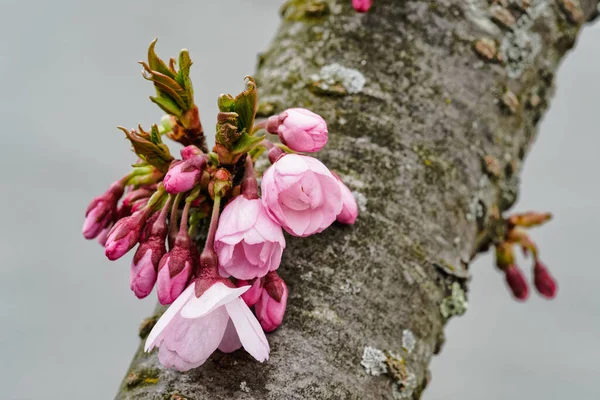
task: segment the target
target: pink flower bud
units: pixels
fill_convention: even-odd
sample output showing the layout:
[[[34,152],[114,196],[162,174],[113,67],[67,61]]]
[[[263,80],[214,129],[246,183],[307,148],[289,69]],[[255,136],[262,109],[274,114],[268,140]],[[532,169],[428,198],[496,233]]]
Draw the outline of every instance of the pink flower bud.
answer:
[[[168,193],[173,194],[185,192],[190,190],[200,182],[202,174],[206,161],[204,157],[197,156],[181,161],[177,161],[173,162],[163,181],[164,187]]]
[[[115,220],[117,213],[117,203],[123,194],[124,190],[123,182],[119,181],[112,184],[104,194],[92,200],[86,211],[86,216],[82,230],[83,236],[87,239],[92,239],[96,237]]]
[[[232,276],[238,279],[252,279],[265,276],[268,272],[276,270],[279,266],[285,242],[281,227],[269,217],[260,199],[248,199],[241,194],[227,205],[220,216],[215,238],[214,247],[218,257],[219,265],[219,273],[224,277]]]
[[[143,198],[136,201],[132,204],[131,211],[132,214],[146,207],[147,203],[148,205],[149,198]]]
[[[523,301],[527,299],[529,292],[528,285],[523,273],[516,265],[511,265],[504,271],[505,275],[506,281],[515,298],[521,301]]]
[[[236,286],[238,287],[242,287],[246,286],[251,285],[251,288],[243,294],[241,296],[245,303],[250,307],[254,305],[258,302],[263,291],[262,279],[258,278],[254,280],[254,283],[244,280],[238,280]]]
[[[554,298],[556,294],[557,288],[557,284],[555,280],[551,275],[547,267],[539,261],[537,261],[534,266],[534,283],[537,290],[541,295],[550,299]]]
[[[366,13],[371,7],[373,3],[373,0],[352,0],[352,2],[354,9],[358,12],[362,13]]]
[[[260,298],[258,302],[255,306],[256,316],[265,332],[270,332],[275,330],[282,322],[286,307],[288,295],[288,290],[284,281],[275,273],[269,273],[265,279],[263,290]]]
[[[304,237],[323,231],[333,223],[342,210],[342,199],[341,190],[337,180],[321,162],[312,157],[294,154],[288,154],[277,161],[264,173],[261,184],[262,192],[262,200],[270,216],[292,235]]]
[[[97,235],[97,240],[99,244],[103,247],[105,246],[107,240],[108,234],[112,228],[112,226],[115,224],[111,223],[110,223],[108,227],[102,230],[98,236]]]
[[[341,212],[337,216],[337,221],[344,224],[354,224],[357,218],[358,214],[358,207],[355,199],[352,193],[346,185],[338,177],[338,183],[340,187],[343,205]]]
[[[189,145],[180,150],[180,153],[183,160],[187,160],[203,154],[203,152],[197,147],[193,145]]]
[[[157,279],[157,273],[159,264],[161,259],[166,252],[165,242],[167,234],[167,228],[165,219],[166,213],[155,213],[148,221],[142,236],[140,245],[137,250],[132,262],[130,276],[130,288],[138,298],[144,298],[151,292]]]
[[[125,196],[122,201],[122,205],[125,207],[132,207],[134,203],[139,200],[149,198],[156,190],[156,185],[152,185],[147,187],[143,187],[129,192]]]
[[[157,279],[156,269],[154,263],[160,253],[154,251],[151,247],[150,241],[140,245],[140,246],[136,252],[130,271],[130,288],[138,298],[142,299],[149,295],[151,292]],[[159,256],[157,260],[161,260]]]
[[[116,260],[121,257],[137,244],[141,233],[141,232],[148,217],[149,210],[143,209],[128,217],[118,220],[108,235],[105,246],[105,253],[108,259],[112,261]]]
[[[175,246],[172,250],[163,256],[160,262],[157,280],[158,298],[160,303],[164,305],[171,304],[182,292],[185,288],[192,275],[193,263],[190,251],[186,251]]]
[[[164,305],[170,304],[180,295],[187,285],[194,272],[195,262],[192,251],[192,242],[188,234],[186,229],[181,229],[176,238],[173,248],[161,258],[158,269],[157,285],[159,302]]]
[[[274,146],[268,151],[268,158],[271,164],[274,164],[280,158],[286,154],[284,152],[280,147]]]
[[[270,117],[267,123],[267,129],[272,133],[277,133],[282,143],[286,145],[292,150],[302,152],[315,152],[321,150],[326,144],[328,140],[328,133],[326,121],[321,116],[303,108],[292,108],[285,111],[278,116]]]

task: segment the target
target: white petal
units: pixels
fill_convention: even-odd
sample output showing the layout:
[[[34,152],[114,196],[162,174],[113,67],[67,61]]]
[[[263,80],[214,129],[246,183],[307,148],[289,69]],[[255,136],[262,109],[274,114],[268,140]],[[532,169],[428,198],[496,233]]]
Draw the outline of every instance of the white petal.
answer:
[[[259,323],[243,300],[237,299],[225,305],[225,307],[235,327],[240,340],[245,350],[260,362],[267,360],[269,355],[269,346],[265,335]]]
[[[181,311],[181,316],[185,318],[198,318],[204,316],[218,307],[227,303],[240,296],[248,290],[251,286],[245,286],[238,288],[231,288],[220,282],[217,282],[202,294],[200,298],[194,297],[188,301]]]
[[[179,356],[186,361],[192,363],[203,363],[218,347],[221,342],[229,320],[228,314],[224,307],[219,307],[209,314],[197,319],[190,319],[180,318],[184,322],[180,325],[188,325],[181,332],[165,335],[163,341],[160,346],[165,347],[172,351],[176,351]]]
[[[174,368],[179,371],[184,372],[197,367],[203,364],[207,360],[202,360],[199,362],[191,363],[183,359],[175,352],[170,350],[164,346],[159,347],[159,352],[158,356],[161,364],[168,368]]]
[[[194,292],[195,284],[193,283],[184,290],[163,314],[152,329],[146,341],[144,349],[146,351],[151,350],[154,346],[156,340],[162,332],[190,298],[194,296]]]

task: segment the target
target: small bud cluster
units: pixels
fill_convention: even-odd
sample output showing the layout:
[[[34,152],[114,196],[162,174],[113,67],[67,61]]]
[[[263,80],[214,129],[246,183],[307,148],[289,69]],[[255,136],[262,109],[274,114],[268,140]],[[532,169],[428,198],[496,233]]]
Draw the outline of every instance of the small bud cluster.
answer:
[[[529,236],[526,229],[543,224],[551,219],[551,213],[528,212],[526,213],[513,215],[506,220],[506,233],[502,241],[496,244],[496,265],[505,275],[506,282],[514,297],[520,301],[525,301],[529,295],[529,286],[526,278],[523,272],[517,265],[515,261],[514,246],[520,246],[525,256],[531,254],[533,261],[533,278],[534,285],[539,294],[547,298],[551,299],[555,297],[557,289],[557,283],[539,257],[539,251],[536,245]]]
[[[257,103],[256,82],[248,76],[246,90],[237,96],[223,95],[219,96],[215,146],[212,152],[207,151],[189,76],[190,59],[186,50],[181,52],[178,63],[172,58],[168,65],[154,53],[155,41],[149,47],[148,62],[143,62],[144,77],[154,82],[158,95],[150,99],[168,114],[149,131],[122,129],[139,159],[131,172],[115,183],[102,195],[93,200],[86,213],[82,234],[88,239],[99,238],[108,259],[117,260],[137,246],[131,265],[130,288],[139,299],[148,296],[156,285],[159,302],[170,306],[148,337],[145,350],[159,347],[159,358],[165,366],[185,370],[199,366],[217,349],[227,352],[243,347],[260,362],[268,358],[269,346],[264,332],[271,332],[282,324],[288,297],[288,287],[277,273],[286,244],[283,230],[293,236],[304,237],[321,232],[335,222],[354,224],[358,214],[357,202],[342,180],[317,159],[305,154],[321,150],[328,141],[327,124],[321,116],[303,108],[291,108],[262,122],[255,122]],[[265,150],[272,164],[262,176],[260,187],[254,163]],[[184,146],[180,151],[181,158],[176,160],[163,140],[164,135]],[[267,140],[267,133],[277,135],[280,144]],[[201,237],[206,239],[202,247],[197,241]]]

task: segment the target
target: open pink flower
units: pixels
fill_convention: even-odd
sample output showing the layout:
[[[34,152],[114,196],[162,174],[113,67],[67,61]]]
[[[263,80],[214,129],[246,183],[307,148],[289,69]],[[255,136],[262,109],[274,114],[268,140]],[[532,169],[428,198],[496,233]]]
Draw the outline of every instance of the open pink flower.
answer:
[[[231,288],[218,281],[210,287],[198,298],[194,294],[196,284],[191,284],[186,289],[160,318],[148,336],[145,346],[145,352],[159,346],[159,360],[166,367],[184,371],[198,367],[204,363],[214,351],[218,349],[227,353],[232,352],[243,346],[245,350],[260,362],[268,359],[270,349],[265,335],[260,325],[248,307],[240,297],[250,287]]]
[[[321,116],[309,110],[302,108],[292,108],[285,111],[279,115],[270,117],[268,121],[267,128],[270,133],[278,134],[282,143],[288,146],[291,150],[302,152],[315,152],[321,150],[326,144],[328,140],[328,131],[326,122]]]
[[[318,160],[312,157],[294,154],[289,154],[282,157],[265,172],[262,181],[262,200],[270,216],[282,226],[286,231],[295,236],[305,237],[322,231],[331,225],[342,210],[343,205],[341,191],[337,180],[326,167]]]
[[[215,237],[215,248],[219,261],[219,271],[222,277],[232,276],[238,279],[251,279],[264,276],[270,271],[276,270],[279,266],[285,242],[281,227],[269,217],[260,199],[248,199],[242,195],[238,196],[226,206],[221,215]]]
[[[343,205],[341,212],[337,216],[337,221],[344,224],[354,224],[358,216],[358,206],[354,197],[352,193],[348,187],[338,178],[338,183],[340,187]]]

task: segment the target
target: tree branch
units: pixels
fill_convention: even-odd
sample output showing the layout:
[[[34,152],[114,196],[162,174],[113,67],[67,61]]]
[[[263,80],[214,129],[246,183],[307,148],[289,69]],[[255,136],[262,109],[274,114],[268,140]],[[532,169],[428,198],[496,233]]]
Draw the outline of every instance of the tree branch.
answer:
[[[233,354],[215,354],[204,366],[184,374],[162,368],[155,353],[145,355],[139,347],[117,399],[315,399],[418,398],[426,385],[430,358],[442,348],[444,322],[453,315],[464,312],[468,262],[493,239],[493,222],[516,201],[520,165],[533,140],[536,128],[551,98],[554,74],[562,57],[573,45],[582,22],[596,16],[598,0],[530,0],[531,6],[518,8],[526,1],[510,0],[508,8],[490,5],[486,0],[377,0],[369,14],[356,15],[349,0],[309,1],[290,0],[283,8],[283,23],[270,49],[260,57],[258,80],[263,117],[288,107],[306,107],[323,115],[330,125],[330,143],[319,157],[338,172],[356,194],[362,211],[355,227],[337,226],[305,240],[289,240],[280,271],[291,291],[283,327],[268,336],[272,350],[270,361],[260,365],[241,350]],[[384,351],[385,361],[377,361],[378,350]],[[373,377],[379,367],[389,372]]]

